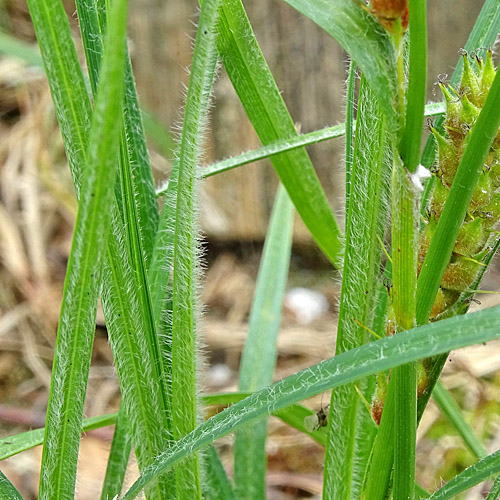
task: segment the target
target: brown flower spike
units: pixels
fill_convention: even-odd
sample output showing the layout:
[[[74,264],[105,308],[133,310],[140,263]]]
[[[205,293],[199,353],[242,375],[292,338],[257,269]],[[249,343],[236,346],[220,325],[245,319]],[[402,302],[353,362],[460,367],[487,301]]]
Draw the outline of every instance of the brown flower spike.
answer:
[[[408,0],[371,0],[371,11],[379,20],[386,30],[392,33],[394,32],[394,22],[401,18],[401,24],[404,32],[407,28],[408,24]]]

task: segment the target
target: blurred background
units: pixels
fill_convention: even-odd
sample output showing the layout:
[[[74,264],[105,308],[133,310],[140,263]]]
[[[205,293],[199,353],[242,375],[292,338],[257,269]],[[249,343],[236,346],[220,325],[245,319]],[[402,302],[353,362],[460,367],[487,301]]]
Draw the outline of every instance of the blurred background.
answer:
[[[19,0],[0,1],[0,261],[0,438],[32,428],[43,426],[63,281],[77,206],[48,87],[37,53],[34,34],[25,1]],[[203,392],[236,390],[239,359],[244,341],[260,256],[277,185],[277,177],[268,161],[262,161],[210,178],[201,185],[200,215],[207,267],[201,300],[207,305],[201,333],[206,361]],[[343,121],[347,56],[332,38],[284,3],[272,0],[243,1],[258,39],[296,125],[304,133]],[[140,100],[145,110],[155,110],[146,122],[154,175],[158,185],[169,176],[175,127],[182,119],[183,87],[187,82],[198,4],[192,0],[130,0],[130,48]],[[319,361],[334,351],[337,300],[340,292],[338,277],[309,237],[301,221],[297,219],[276,375],[277,380]],[[500,343],[454,352],[443,378],[490,452],[499,448]],[[320,498],[322,482],[322,450],[311,440],[271,418],[268,445],[269,466],[268,499]],[[450,74],[484,1],[442,0],[429,3],[429,52],[428,101],[440,101],[436,75]],[[473,462],[473,458],[432,403],[419,429],[418,479],[431,490]],[[222,67],[215,88],[210,124],[206,137],[205,159],[207,163],[261,146]],[[99,311],[85,416],[115,411],[119,404],[119,391],[103,318]],[[78,490],[80,499],[96,499],[99,493],[113,429],[106,428],[90,433],[82,440]],[[331,140],[308,149],[330,203],[341,220],[343,211],[343,140]],[[40,448],[20,454],[2,463],[0,467],[28,499],[36,498]],[[29,44],[29,64],[13,56],[6,34]],[[74,4],[65,1],[77,45],[83,61]],[[231,474],[231,437],[221,442],[221,456]],[[483,308],[499,301],[495,294],[480,296]],[[491,272],[485,289],[498,289],[497,272]],[[329,400],[327,395],[306,403],[317,410]],[[477,499],[486,497],[479,487],[466,498]]]

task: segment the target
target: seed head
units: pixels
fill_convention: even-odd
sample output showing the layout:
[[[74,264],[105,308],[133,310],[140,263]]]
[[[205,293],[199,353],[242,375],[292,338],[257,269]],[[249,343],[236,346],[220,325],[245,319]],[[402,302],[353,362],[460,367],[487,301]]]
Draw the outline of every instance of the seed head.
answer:
[[[394,23],[400,19],[403,30],[404,33],[408,26],[408,17],[409,13],[408,8],[408,0],[371,0],[371,8],[372,12],[379,20],[386,30],[392,33],[394,32]]]

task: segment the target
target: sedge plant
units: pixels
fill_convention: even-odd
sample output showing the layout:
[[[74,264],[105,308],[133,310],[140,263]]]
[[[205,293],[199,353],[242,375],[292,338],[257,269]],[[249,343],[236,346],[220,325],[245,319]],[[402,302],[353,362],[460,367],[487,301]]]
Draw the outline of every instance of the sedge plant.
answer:
[[[133,76],[126,46],[126,0],[75,0],[88,73],[82,72],[61,0],[28,0],[30,10],[78,198],[79,208],[65,283],[45,428],[12,436],[0,442],[2,460],[42,443],[40,499],[74,499],[80,434],[96,427],[116,425],[101,499],[133,499],[143,492],[150,500],[265,499],[267,420],[272,414],[325,446],[324,500],[452,498],[497,474],[488,498],[499,496],[500,452],[489,455],[438,378],[450,350],[499,338],[500,307],[465,314],[498,247],[497,225],[500,214],[500,80],[490,51],[500,30],[500,2],[486,0],[450,82],[442,87],[444,103],[425,106],[427,41],[425,0],[314,0],[283,0],[332,35],[350,56],[345,124],[299,135],[263,55],[240,0],[202,0],[182,124],[169,184],[155,191]],[[197,215],[198,186],[202,179],[268,156],[280,182],[264,248],[241,366],[238,393],[200,396],[197,381],[199,321],[200,254]],[[281,310],[291,250],[294,211],[300,215],[321,250],[342,275],[337,341],[328,359],[273,384]],[[428,492],[415,483],[416,428],[432,394],[478,461],[435,492]],[[203,168],[200,158],[218,57],[263,145],[260,149]],[[119,413],[83,419],[83,410],[99,296],[102,302],[122,396]],[[331,209],[304,146],[342,136],[346,136],[346,199],[345,234]],[[234,431],[234,479],[228,478],[214,442]],[[331,389],[331,401],[319,416],[298,402]],[[39,65],[36,53],[2,35],[2,49]],[[130,489],[121,491],[132,449],[141,473]],[[0,473],[0,498],[22,498],[8,478]],[[432,133],[421,153],[424,116],[433,116]],[[227,405],[227,409],[205,420],[203,407],[209,404]],[[156,200],[164,196],[161,212]]]

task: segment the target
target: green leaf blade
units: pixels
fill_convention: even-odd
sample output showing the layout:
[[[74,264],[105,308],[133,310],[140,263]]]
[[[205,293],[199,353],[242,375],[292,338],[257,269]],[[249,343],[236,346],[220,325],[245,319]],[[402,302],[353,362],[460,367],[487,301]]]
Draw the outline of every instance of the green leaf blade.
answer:
[[[0,470],[0,497],[11,500],[24,500],[19,492],[4,474]]]
[[[500,475],[497,475],[491,488],[487,498],[485,499],[488,500],[497,500],[500,496]]]
[[[178,165],[177,194],[175,208],[175,230],[173,244],[172,348],[172,426],[174,439],[178,440],[193,430],[197,425],[196,340],[197,330],[196,287],[198,271],[196,205],[196,170],[207,111],[203,106],[209,103],[206,94],[210,92],[213,75],[213,58],[210,54],[215,52],[215,30],[220,0],[206,0],[202,6],[195,43],[183,125],[179,144]],[[201,497],[200,472],[197,454],[185,462],[182,467],[176,468],[177,499],[193,500]]]
[[[131,451],[132,443],[125,407],[124,405],[121,405],[119,410],[107,465],[101,496],[101,500],[108,500],[121,493]]]
[[[214,445],[210,445],[207,449],[204,457],[206,472],[207,470],[207,486],[209,498],[212,498],[218,500],[236,500],[237,498],[230,480],[227,475],[218,453]]]
[[[387,119],[389,131],[398,131],[398,120],[396,111],[398,94],[397,90],[396,59],[394,48],[389,36],[375,17],[362,8],[359,3],[349,0],[317,0],[313,2],[306,0],[283,0],[316,23],[337,40],[342,47],[351,57],[364,74],[372,90],[377,97]]]
[[[380,241],[384,238],[385,223],[387,219],[389,191],[389,169],[386,157],[386,120],[367,82],[363,77],[360,87],[359,107],[351,181],[350,199],[346,227],[346,246],[337,335],[336,355],[366,343],[367,332],[364,327],[371,327],[371,311],[376,293],[381,251]],[[324,497],[350,500],[356,434],[356,417],[359,397],[353,385],[348,385],[334,390],[330,401],[329,436],[325,459],[324,488]],[[330,470],[335,470],[336,474],[329,474]]]
[[[116,174],[114,167],[121,121],[125,37],[126,31],[126,2],[120,1],[113,10],[112,22],[103,67],[106,84],[99,89],[90,132],[88,162],[83,175],[79,208],[65,282],[49,398],[40,483],[40,498],[69,498],[73,496],[76,478],[76,469],[84,403],[95,325],[95,319],[100,280],[102,249],[105,245],[110,219],[109,205],[112,201],[112,188]],[[41,21],[35,17],[34,22]]]
[[[43,439],[45,428],[41,428],[28,431],[4,438],[0,439],[0,461],[10,457],[39,445],[43,444]],[[117,414],[112,414],[104,415],[84,419],[82,427],[82,432],[87,432],[94,429],[114,424],[116,422]]]
[[[427,6],[425,0],[410,0],[409,7],[410,52],[409,57],[409,80],[406,98],[407,103],[406,110],[405,127],[402,140],[401,153],[405,166],[411,173],[415,172],[418,166],[420,153],[426,94],[427,60]]]
[[[113,231],[107,245],[107,258],[104,265],[104,286],[102,292],[102,301],[110,343],[116,365],[123,401],[125,405],[135,452],[140,470],[150,464],[159,453],[167,447],[172,437],[160,381],[152,375],[155,361],[152,359],[150,347],[145,340],[146,336],[145,331],[147,327],[141,313],[139,293],[135,284],[135,280],[119,222],[120,216],[115,208],[113,212]],[[167,474],[148,491],[152,498],[165,499],[172,491],[173,479]]]
[[[240,363],[239,390],[245,392],[253,392],[272,383],[278,353],[276,343],[281,321],[281,312],[291,252],[294,209],[291,201],[284,187],[280,184],[277,194],[264,246],[256,287],[256,291],[251,311],[247,338]],[[265,498],[266,490],[265,486],[266,458],[267,419],[262,419],[254,425],[240,430],[236,433],[234,448],[234,466],[236,491],[239,499],[257,500]]]
[[[59,122],[76,191],[78,196],[81,180],[81,170],[86,163],[87,142],[92,112],[76,50],[72,39],[68,21],[64,10],[58,1],[29,1],[28,5],[35,29],[36,34],[55,107],[57,117]]]
[[[477,459],[481,459],[487,456],[487,453],[484,447],[465,420],[461,412],[453,398],[443,385],[442,383],[438,382],[434,388],[433,393],[433,398],[443,414],[444,414],[456,429],[468,447],[471,452],[475,455]]]
[[[298,135],[288,111],[258,44],[240,0],[227,0],[222,6],[218,29],[217,48],[226,70],[251,122],[261,141],[265,145],[279,139],[292,139]],[[343,246],[339,227],[305,149],[299,149],[273,157],[272,164],[290,196],[298,212],[320,248],[337,268],[341,268]]]
[[[379,340],[339,355],[306,369],[252,395],[211,418],[175,444],[171,449],[159,456],[154,465],[148,468],[125,495],[123,500],[129,500],[135,497],[140,491],[155,475],[164,471],[180,460],[226,434],[255,419],[327,390],[394,367],[455,349],[498,338],[498,322],[500,318],[500,307],[495,307],[464,316],[452,318],[403,332],[397,335]]]
[[[500,450],[490,455],[489,455],[465,470],[456,476],[433,494],[429,498],[429,500],[446,500],[455,498],[460,493],[467,490],[492,476],[500,472]]]

